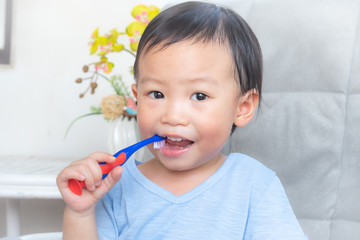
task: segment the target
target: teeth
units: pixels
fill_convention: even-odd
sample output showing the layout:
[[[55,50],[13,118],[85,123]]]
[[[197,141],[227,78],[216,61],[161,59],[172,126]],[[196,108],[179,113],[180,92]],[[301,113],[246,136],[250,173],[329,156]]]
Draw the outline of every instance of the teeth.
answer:
[[[168,137],[167,137],[169,140],[174,141],[182,141],[183,139],[182,138]]]

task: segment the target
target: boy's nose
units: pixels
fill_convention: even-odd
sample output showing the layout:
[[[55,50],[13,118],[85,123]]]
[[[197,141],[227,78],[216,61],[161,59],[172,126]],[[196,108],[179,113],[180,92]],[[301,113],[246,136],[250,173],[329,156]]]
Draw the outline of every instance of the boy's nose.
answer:
[[[174,126],[180,125],[185,126],[189,123],[188,116],[188,111],[185,106],[178,103],[168,103],[166,107],[165,108],[160,120],[162,124],[166,124]]]

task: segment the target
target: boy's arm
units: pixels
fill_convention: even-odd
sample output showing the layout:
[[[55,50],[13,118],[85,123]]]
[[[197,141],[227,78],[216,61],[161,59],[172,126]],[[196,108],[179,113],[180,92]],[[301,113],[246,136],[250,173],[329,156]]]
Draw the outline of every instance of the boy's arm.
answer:
[[[87,212],[82,213],[78,213],[73,211],[67,206],[64,211],[63,230],[63,240],[79,239],[96,240],[98,239],[96,222],[95,217],[95,208],[93,207]]]

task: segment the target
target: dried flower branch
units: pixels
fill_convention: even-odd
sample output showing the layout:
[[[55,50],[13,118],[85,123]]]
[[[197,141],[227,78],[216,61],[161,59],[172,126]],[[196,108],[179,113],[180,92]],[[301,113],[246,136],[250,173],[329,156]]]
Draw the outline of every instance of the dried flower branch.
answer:
[[[96,55],[100,58],[99,61],[82,66],[82,72],[88,76],[80,77],[75,80],[76,84],[81,84],[87,81],[88,87],[78,96],[82,98],[90,91],[91,94],[95,94],[95,92],[98,87],[99,79],[105,79],[113,88],[116,94],[103,98],[100,108],[91,107],[91,113],[83,115],[77,118],[71,123],[66,132],[67,134],[74,122],[84,117],[99,114],[103,114],[106,120],[117,118],[123,115],[129,118],[136,117],[136,103],[130,96],[130,90],[123,80],[121,75],[114,75],[108,78],[108,75],[113,71],[115,64],[108,59],[109,55],[115,53],[126,52],[135,58],[139,41],[141,36],[149,22],[161,11],[157,6],[146,6],[141,4],[134,7],[131,13],[135,20],[128,25],[124,31],[119,31],[115,28],[103,36],[99,34],[99,28],[96,28],[91,35],[90,46],[90,55]],[[127,36],[129,41],[129,45],[127,48],[121,41],[120,39]],[[129,68],[132,75],[133,73],[133,65]]]

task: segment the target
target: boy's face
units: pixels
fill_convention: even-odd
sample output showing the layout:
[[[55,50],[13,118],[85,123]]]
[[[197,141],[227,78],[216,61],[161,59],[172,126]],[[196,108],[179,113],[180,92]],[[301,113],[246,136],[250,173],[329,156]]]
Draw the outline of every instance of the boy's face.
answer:
[[[168,169],[178,171],[189,170],[212,163],[223,157],[220,152],[230,134],[232,125],[236,120],[239,113],[239,107],[241,100],[239,87],[234,78],[232,57],[225,47],[215,43],[193,43],[186,40],[169,46],[164,49],[154,48],[140,58],[139,65],[139,73],[136,85],[133,85],[133,90],[138,102],[138,124],[142,138],[150,137],[155,134],[167,137],[166,144],[162,149],[155,150],[149,145],[151,151],[159,162]]]

